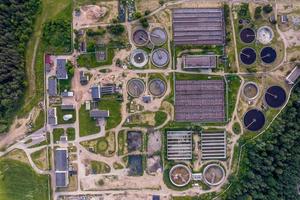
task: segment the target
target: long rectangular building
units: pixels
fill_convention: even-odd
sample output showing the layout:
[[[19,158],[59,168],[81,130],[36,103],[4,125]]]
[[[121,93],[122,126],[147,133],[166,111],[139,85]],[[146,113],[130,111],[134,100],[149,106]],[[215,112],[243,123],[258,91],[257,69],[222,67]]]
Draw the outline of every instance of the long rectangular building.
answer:
[[[184,55],[182,59],[183,64],[183,68],[187,70],[196,69],[211,69],[216,68],[217,62],[217,57],[214,55]]]
[[[167,134],[167,154],[168,160],[188,160],[192,159],[192,132],[190,131],[168,131]]]
[[[224,122],[225,120],[225,84],[223,80],[175,80],[175,120],[182,122]]]
[[[69,185],[69,181],[68,160],[68,149],[66,148],[57,148],[55,151],[55,156],[54,154],[55,162],[55,177],[56,187],[67,187],[68,183]]]
[[[225,41],[225,29],[224,14],[223,9],[219,8],[180,8],[173,10],[173,36],[175,45],[224,45]]]

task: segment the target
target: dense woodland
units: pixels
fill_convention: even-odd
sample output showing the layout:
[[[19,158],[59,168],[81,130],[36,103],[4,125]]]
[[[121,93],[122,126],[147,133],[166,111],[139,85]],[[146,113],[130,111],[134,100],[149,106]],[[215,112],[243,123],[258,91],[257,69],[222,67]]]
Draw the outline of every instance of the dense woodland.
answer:
[[[66,53],[71,52],[71,21],[68,19],[56,19],[47,22],[44,24],[43,33],[43,41],[48,52],[56,54],[59,53]]]
[[[238,200],[259,199],[264,200],[287,199],[291,200],[300,199],[300,197],[297,193],[297,185],[300,184],[300,102],[300,84],[296,87],[288,105],[283,112],[274,122],[268,130],[264,133],[262,137],[247,145],[245,151],[242,161],[240,171],[238,178],[235,177],[231,180],[233,184],[226,199]]]
[[[7,124],[12,117],[21,102],[26,84],[25,77],[25,59],[24,57],[27,43],[32,32],[35,18],[41,4],[40,0],[1,0],[0,3],[0,133],[7,130],[8,126]]]

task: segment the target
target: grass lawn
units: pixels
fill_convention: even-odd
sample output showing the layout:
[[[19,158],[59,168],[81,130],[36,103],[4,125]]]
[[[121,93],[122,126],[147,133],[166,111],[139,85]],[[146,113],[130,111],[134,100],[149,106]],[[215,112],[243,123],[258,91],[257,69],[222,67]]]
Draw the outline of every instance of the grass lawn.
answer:
[[[94,52],[92,53],[82,54],[78,57],[77,62],[80,67],[84,67],[88,68],[88,69],[97,67],[107,65],[111,65],[114,57],[114,49],[110,48],[108,48],[107,51],[107,59],[104,61],[98,61],[96,60],[96,56]]]
[[[42,149],[31,154],[31,157],[33,161],[38,168],[42,170],[47,170],[49,169],[49,165],[47,161],[48,161],[47,154],[47,149],[46,147]]]
[[[28,165],[19,161],[12,160],[8,159],[0,159],[0,199],[3,200],[48,200],[48,194],[49,190],[48,185],[48,181],[49,179],[47,175],[40,175],[36,174],[32,168]]]
[[[117,126],[121,121],[121,103],[117,98],[117,96],[113,95],[111,95],[101,99],[99,103],[99,109],[104,110],[109,110],[109,114],[110,114],[109,118],[107,119],[106,126],[106,130],[112,129],[113,128]]]
[[[176,73],[175,76],[176,80],[221,80],[222,78],[222,76],[211,75],[199,74],[194,74],[180,73]]]
[[[233,111],[234,111],[237,98],[237,94],[240,87],[241,81],[239,77],[235,75],[229,75],[225,77],[227,78],[226,79],[228,84],[228,100],[227,104],[228,108],[228,117],[227,115],[228,120],[230,120],[232,116]]]
[[[110,166],[103,162],[97,161],[91,161],[91,167],[92,171],[94,174],[98,174],[109,173],[111,170]]]
[[[113,168],[117,170],[119,169],[123,169],[124,167],[121,163],[115,162],[113,164]]]
[[[70,127],[66,129],[66,133],[69,141],[74,141],[75,139],[75,129]]]
[[[240,134],[241,132],[241,127],[239,123],[237,122],[234,123],[232,128],[234,133],[236,134]]]
[[[53,133],[53,139],[54,143],[55,143],[60,140],[60,137],[64,135],[64,129],[62,128],[54,128],[53,131],[52,135]]]
[[[56,106],[57,114],[58,124],[70,124],[75,122],[76,120],[76,115],[75,110],[62,110],[60,106],[58,106],[57,108]],[[66,115],[71,113],[72,117],[71,119],[67,121],[63,120],[63,116]]]
[[[46,21],[59,17],[65,19],[71,19],[72,4],[72,0],[42,0],[41,13],[37,16],[36,20],[33,33],[27,45],[26,56],[25,54],[26,62],[26,71],[28,86],[25,91],[25,95],[23,99],[23,105],[19,112],[20,117],[26,114],[42,99],[44,90],[44,67],[43,60],[44,52],[46,49],[41,40],[43,25]],[[34,63],[34,68],[31,67],[32,63]]]
[[[162,111],[159,111],[155,113],[155,126],[158,126],[162,124],[166,121],[167,117],[167,114],[166,113]]]
[[[45,114],[43,110],[40,110],[40,111],[34,123],[33,122],[32,132],[34,132],[39,129],[43,127],[44,126],[45,118]]]
[[[90,117],[89,115],[89,111],[86,111],[84,106],[83,104],[80,108],[79,113],[79,122],[80,136],[85,136],[98,133],[100,132],[100,128],[101,127],[97,126],[97,121]]]
[[[120,131],[118,134],[118,155],[120,156],[125,154],[126,142],[127,138],[126,140],[127,134],[124,132],[126,131]]]

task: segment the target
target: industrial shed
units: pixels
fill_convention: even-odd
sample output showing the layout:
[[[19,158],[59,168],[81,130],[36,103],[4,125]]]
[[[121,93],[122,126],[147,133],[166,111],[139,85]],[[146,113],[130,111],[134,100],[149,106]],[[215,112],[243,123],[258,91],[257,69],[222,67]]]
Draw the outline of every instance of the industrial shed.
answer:
[[[224,90],[225,84],[223,80],[175,80],[175,120],[181,122],[225,122],[225,103]]]
[[[225,26],[223,9],[219,8],[181,8],[173,10],[173,36],[175,45],[224,45],[225,41]]]
[[[167,134],[167,154],[168,160],[191,160],[192,158],[192,131],[168,131]]]

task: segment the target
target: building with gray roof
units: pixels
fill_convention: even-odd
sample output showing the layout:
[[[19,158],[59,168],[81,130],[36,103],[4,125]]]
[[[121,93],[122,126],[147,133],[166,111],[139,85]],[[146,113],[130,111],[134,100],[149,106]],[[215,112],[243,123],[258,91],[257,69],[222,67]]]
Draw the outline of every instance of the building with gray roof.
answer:
[[[104,118],[108,118],[109,116],[109,111],[105,110],[94,109],[90,110],[90,117],[94,118],[95,119]]]
[[[198,69],[212,69],[216,68],[217,64],[217,57],[214,55],[185,55],[182,57],[183,69],[189,70]]]
[[[68,76],[66,66],[66,61],[67,63],[66,59],[57,59],[56,62],[57,62],[56,69],[56,75],[57,79],[68,79]]]
[[[61,106],[61,110],[74,110],[75,108],[76,107],[72,104],[62,104]]]
[[[49,108],[48,110],[48,114],[47,116],[48,120],[47,120],[49,125],[57,125],[57,115],[56,108]]]
[[[101,86],[101,95],[108,95],[115,94],[116,92],[116,85],[114,84],[110,84],[112,85],[107,85]]]
[[[64,172],[55,172],[56,187],[67,187],[68,183],[68,173]]]
[[[290,73],[286,78],[287,83],[291,85],[295,84],[300,75],[300,67],[296,66]]]
[[[91,88],[91,92],[92,100],[95,101],[99,101],[101,98],[101,89],[100,85],[93,85]]]
[[[54,97],[57,96],[57,79],[54,77],[49,77],[48,80],[48,93],[50,97]]]
[[[68,175],[69,177],[68,170],[69,166],[68,161],[68,149],[66,148],[57,148],[55,151],[54,159],[55,163],[55,177],[56,187],[65,187],[68,185],[69,181]]]
[[[225,45],[225,26],[223,9],[219,8],[179,8],[177,9],[173,9],[173,36],[175,45]]]

